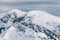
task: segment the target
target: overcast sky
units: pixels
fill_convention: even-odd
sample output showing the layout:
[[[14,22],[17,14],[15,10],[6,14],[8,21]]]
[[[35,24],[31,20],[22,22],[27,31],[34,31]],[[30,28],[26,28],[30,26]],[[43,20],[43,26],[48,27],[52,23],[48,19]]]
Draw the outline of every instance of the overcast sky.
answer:
[[[0,2],[18,2],[29,1],[40,1],[38,0],[0,0]]]
[[[20,9],[25,11],[32,10],[42,10],[50,13],[55,15],[60,16],[60,0],[0,0],[0,12],[7,11],[5,10],[11,9],[15,9],[13,8]]]
[[[0,2],[18,2],[29,1],[53,1],[57,2],[58,1],[59,3],[60,0],[0,0]]]

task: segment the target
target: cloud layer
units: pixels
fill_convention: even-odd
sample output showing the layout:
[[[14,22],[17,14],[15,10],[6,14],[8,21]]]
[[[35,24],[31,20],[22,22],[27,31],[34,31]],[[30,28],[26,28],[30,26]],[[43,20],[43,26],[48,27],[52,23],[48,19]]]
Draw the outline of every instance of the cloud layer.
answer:
[[[59,3],[59,0],[0,0],[0,2],[4,2],[2,3],[7,2],[9,3],[10,2],[18,2],[29,1],[53,1],[57,2],[58,1]]]
[[[15,9],[13,8],[19,9],[24,11],[35,10],[41,10],[49,12],[52,14],[59,16],[60,16],[60,1],[58,0],[0,0],[0,12],[1,12],[11,9]]]

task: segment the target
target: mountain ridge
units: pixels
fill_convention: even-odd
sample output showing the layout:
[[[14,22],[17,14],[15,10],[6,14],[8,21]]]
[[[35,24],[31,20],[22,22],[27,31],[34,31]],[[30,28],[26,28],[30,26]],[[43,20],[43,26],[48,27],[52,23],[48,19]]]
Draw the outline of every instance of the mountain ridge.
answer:
[[[13,40],[20,40],[19,38],[20,38],[20,36],[18,36],[19,34],[22,35],[22,37],[21,40],[27,40],[29,38],[29,40],[59,40],[60,37],[60,31],[59,30],[60,28],[59,28],[60,26],[59,25],[60,25],[60,17],[54,16],[48,13],[43,11],[40,11],[40,10],[33,10],[34,11],[24,12],[16,9],[13,9],[7,12],[7,14],[5,16],[1,17],[2,20],[1,21],[3,20],[3,23],[6,23],[6,25],[3,24],[4,26],[1,25],[2,27],[5,27],[5,30],[4,31],[2,31],[2,34],[3,32],[6,31],[5,35],[4,36],[3,39],[6,39],[6,40],[12,40],[13,39]],[[12,34],[14,34],[14,36],[12,36]],[[45,36],[41,36],[41,35],[45,35]],[[23,34],[20,34],[21,33],[23,32]],[[17,35],[17,38],[16,38],[16,35]],[[22,17],[22,20],[21,20]],[[7,22],[4,21],[7,21]],[[11,29],[14,29],[14,30]],[[13,38],[16,38],[16,39]],[[9,30],[11,30],[9,31]],[[12,31],[14,31],[12,32]],[[19,32],[21,32],[19,33]],[[31,33],[33,33],[31,34]],[[9,34],[11,34],[9,35]],[[23,35],[23,34],[25,34]],[[39,34],[37,35],[37,34]],[[25,36],[27,36],[25,37]],[[12,37],[10,38],[10,37]],[[26,38],[26,37],[28,37]],[[50,37],[48,38],[48,37]],[[31,38],[33,38],[31,39]],[[36,38],[34,39],[34,38]],[[8,16],[7,16],[8,15]],[[8,17],[8,18],[7,18]],[[6,20],[5,20],[6,19]],[[7,20],[8,20],[8,21]],[[18,21],[19,20],[19,21]],[[1,23],[2,23],[2,22]],[[7,27],[6,27],[7,26]],[[15,28],[15,29],[14,29]],[[2,29],[3,30],[3,29]],[[16,29],[16,30],[15,29]],[[10,36],[11,35],[11,36]],[[40,36],[39,36],[40,35]],[[8,37],[8,38],[7,37]],[[52,37],[52,38],[51,38]],[[45,38],[45,39],[44,39]]]

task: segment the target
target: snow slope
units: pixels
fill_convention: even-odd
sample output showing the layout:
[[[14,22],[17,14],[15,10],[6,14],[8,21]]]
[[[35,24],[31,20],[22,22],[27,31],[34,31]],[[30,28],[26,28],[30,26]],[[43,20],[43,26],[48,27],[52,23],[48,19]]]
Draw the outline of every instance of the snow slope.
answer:
[[[25,27],[24,25],[20,25],[20,24],[19,25],[11,26],[11,28],[7,32],[5,35],[3,39],[5,39],[5,40],[45,40],[46,39],[47,40],[47,35],[43,33],[40,32],[39,33],[36,33],[34,30],[31,29],[31,28]],[[22,29],[24,29],[22,30]],[[25,30],[23,31],[23,30]],[[42,36],[42,35],[44,35]],[[44,39],[44,38],[46,38]],[[15,27],[16,26],[16,27]],[[19,26],[19,27],[18,27]],[[25,31],[25,32],[24,32]],[[42,38],[43,38],[43,39]]]
[[[10,10],[6,13],[11,14],[16,14],[16,16],[21,18],[22,17],[23,17],[28,13],[20,10],[14,9],[12,9]]]
[[[13,22],[16,18],[20,18],[25,16],[26,14],[27,13],[16,9],[11,9],[13,10],[8,10],[10,11],[6,12],[6,14],[1,14],[0,19],[0,29],[1,35],[0,36],[4,36],[6,32],[5,31],[9,29],[12,24],[13,26]]]
[[[26,22],[30,21],[35,24],[40,25],[41,25],[46,28],[52,31],[56,30],[55,31],[57,32],[54,32],[60,35],[60,31],[59,33],[56,28],[58,28],[58,25],[60,28],[59,24],[60,26],[60,17],[55,16],[50,14],[49,13],[37,10],[32,10],[34,11],[29,11],[26,17],[25,16],[25,20]]]
[[[4,16],[0,17],[0,30],[1,34],[0,32],[0,37],[3,37],[0,39],[7,40],[59,40],[60,36],[60,17],[55,16],[43,11],[35,10],[27,12],[25,12],[15,9],[11,9],[13,10],[10,10],[7,12],[6,13]]]

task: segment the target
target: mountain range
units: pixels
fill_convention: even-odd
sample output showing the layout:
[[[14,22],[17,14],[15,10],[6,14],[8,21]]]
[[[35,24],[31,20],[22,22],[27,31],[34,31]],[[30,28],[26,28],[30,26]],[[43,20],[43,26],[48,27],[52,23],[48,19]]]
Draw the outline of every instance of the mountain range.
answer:
[[[0,16],[0,40],[60,40],[60,17],[58,17],[46,12],[38,10],[34,10],[27,12],[22,11],[17,9],[12,9],[10,10],[9,10],[5,13],[7,14],[2,14],[2,16]]]

